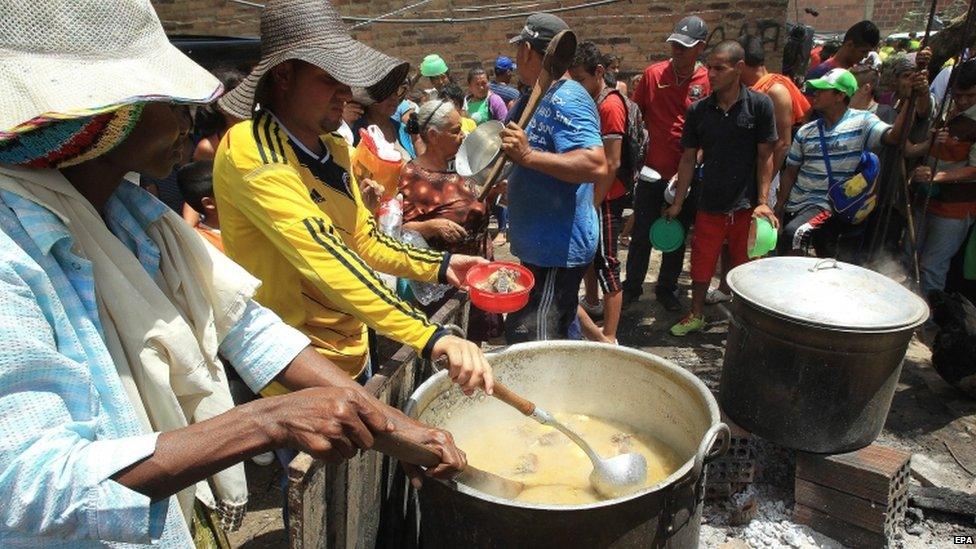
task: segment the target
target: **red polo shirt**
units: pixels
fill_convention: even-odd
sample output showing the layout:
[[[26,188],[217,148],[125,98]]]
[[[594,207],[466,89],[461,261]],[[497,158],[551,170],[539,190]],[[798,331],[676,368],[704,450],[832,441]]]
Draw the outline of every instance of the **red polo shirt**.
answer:
[[[651,65],[644,72],[642,80],[632,95],[632,99],[641,109],[649,137],[649,145],[644,164],[660,173],[664,180],[669,180],[676,174],[682,153],[680,142],[687,109],[694,102],[707,96],[711,92],[706,69],[701,63],[696,65],[693,75],[680,86],[677,81],[670,60]]]

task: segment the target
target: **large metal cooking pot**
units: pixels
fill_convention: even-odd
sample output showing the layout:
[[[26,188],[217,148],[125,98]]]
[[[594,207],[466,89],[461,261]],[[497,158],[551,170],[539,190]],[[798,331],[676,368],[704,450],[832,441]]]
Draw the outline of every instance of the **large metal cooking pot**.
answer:
[[[493,120],[481,124],[472,132],[464,138],[455,158],[455,169],[459,175],[473,179],[480,185],[484,184],[491,166],[499,155],[501,151],[501,143],[500,132],[505,128],[502,122]]]
[[[425,547],[445,548],[582,547],[697,547],[699,533],[702,495],[702,469],[705,463],[728,449],[729,430],[720,420],[717,404],[704,384],[688,372],[654,355],[623,347],[582,342],[556,341],[515,345],[489,357],[497,378],[550,411],[579,413],[619,421],[654,436],[674,449],[683,461],[680,468],[660,483],[627,497],[584,505],[545,505],[501,499],[463,485],[429,480],[420,491],[422,541]],[[443,371],[432,377],[413,394],[406,408],[408,414],[433,425],[449,429],[460,424],[476,426],[518,417],[520,413],[493,398],[465,398]]]
[[[720,391],[721,407],[736,424],[758,435],[789,448],[820,453],[841,453],[868,446],[881,433],[897,383],[907,348],[915,329],[928,318],[928,307],[922,299],[885,276],[857,266],[832,260],[798,257],[777,257],[754,261],[731,270],[728,281],[733,292],[732,319],[726,347]]]

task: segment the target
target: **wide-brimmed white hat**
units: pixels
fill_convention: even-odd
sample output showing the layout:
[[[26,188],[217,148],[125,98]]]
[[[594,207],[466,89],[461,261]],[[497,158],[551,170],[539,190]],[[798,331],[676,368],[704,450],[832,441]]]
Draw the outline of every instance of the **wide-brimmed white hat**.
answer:
[[[106,113],[124,106],[151,101],[206,103],[212,101],[220,91],[219,81],[169,43],[157,16],[148,0],[0,0],[0,102],[0,143],[55,121],[78,119]]]
[[[354,39],[349,32],[335,8],[327,0],[269,0],[265,5],[261,18],[261,37],[262,59],[243,82],[220,99],[219,104],[223,110],[239,118],[249,118],[259,97],[263,77],[277,65],[290,60],[300,60],[319,67],[340,82],[349,86],[368,89],[371,97],[384,98],[394,93],[407,77],[410,65],[380,52]]]

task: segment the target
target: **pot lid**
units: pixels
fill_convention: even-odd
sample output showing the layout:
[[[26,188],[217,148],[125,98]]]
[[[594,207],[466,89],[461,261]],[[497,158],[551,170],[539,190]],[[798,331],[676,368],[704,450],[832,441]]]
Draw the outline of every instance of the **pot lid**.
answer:
[[[919,326],[928,318],[929,310],[925,301],[888,277],[864,268],[830,259],[802,257],[774,257],[749,262],[733,269],[728,276],[730,286],[736,296],[774,314],[805,323],[831,328],[854,330],[878,331]]]

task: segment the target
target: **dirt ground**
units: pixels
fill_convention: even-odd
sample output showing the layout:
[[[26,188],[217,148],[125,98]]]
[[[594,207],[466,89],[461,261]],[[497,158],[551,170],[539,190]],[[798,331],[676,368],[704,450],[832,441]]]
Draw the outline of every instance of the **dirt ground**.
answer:
[[[969,493],[976,493],[976,442],[976,401],[969,399],[946,384],[931,367],[928,348],[915,340],[910,348],[884,431],[878,442],[913,452],[938,472],[940,484]],[[652,290],[661,254],[654,252],[643,299],[623,311],[618,337],[620,344],[650,352],[672,361],[695,374],[717,393],[728,325],[726,308],[712,305],[706,313],[710,324],[705,332],[680,338],[672,337],[667,330],[685,313],[666,311],[654,301]],[[774,531],[772,538],[752,527],[727,527],[719,509],[706,507],[701,547],[842,547],[836,542],[802,527],[798,529],[789,523],[792,507],[792,473],[789,451],[770,449],[768,470],[757,482],[761,507],[765,506]],[[242,530],[231,536],[233,547],[258,548],[287,546],[279,507],[282,497],[277,484],[281,466],[256,467],[249,463],[248,470],[252,494],[250,510]],[[925,512],[923,520],[909,523],[909,532],[903,532],[895,546],[914,548],[950,545],[952,535],[976,535],[976,527],[971,519]],[[682,292],[691,291],[686,269],[680,281]],[[499,259],[511,259],[507,245],[495,251]],[[690,306],[690,296],[683,293],[681,299],[685,306]],[[626,248],[621,248],[622,262],[626,256]]]

